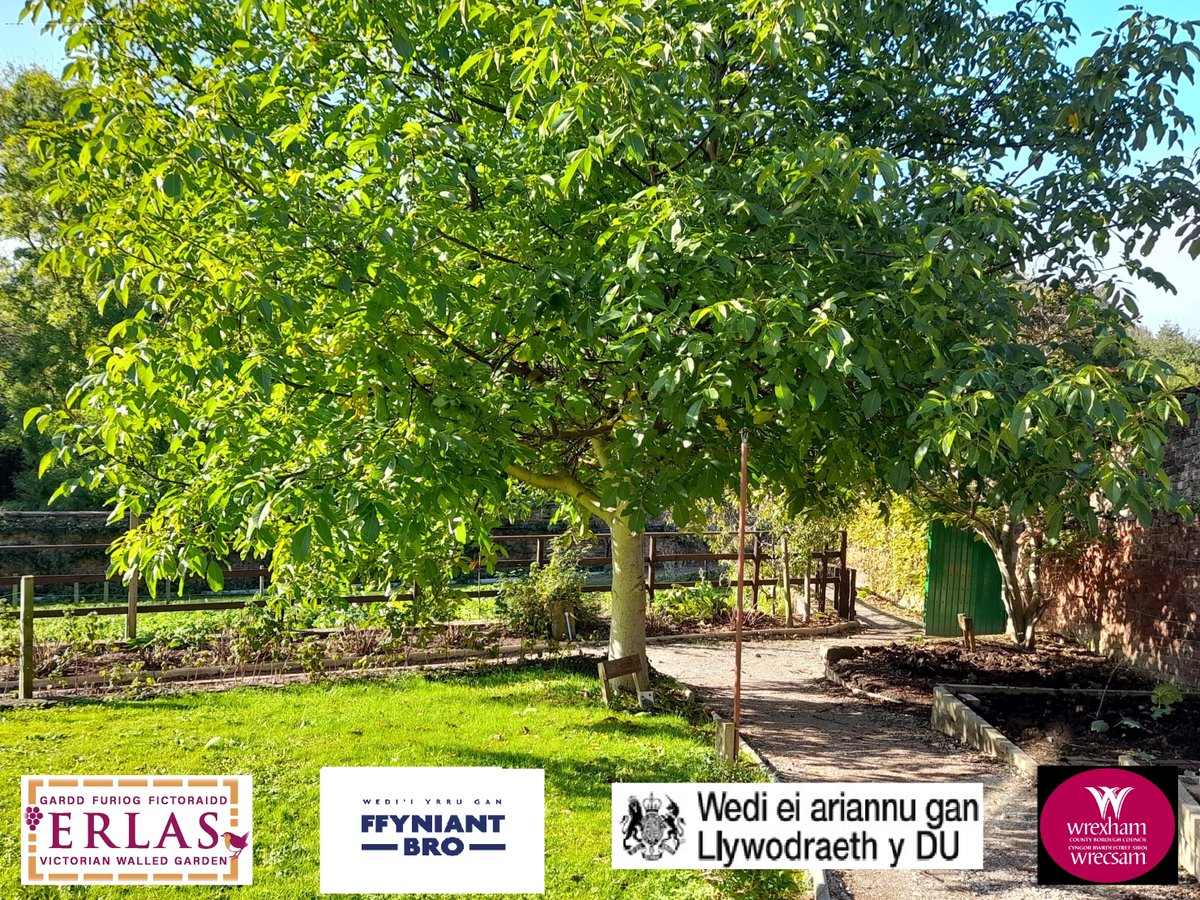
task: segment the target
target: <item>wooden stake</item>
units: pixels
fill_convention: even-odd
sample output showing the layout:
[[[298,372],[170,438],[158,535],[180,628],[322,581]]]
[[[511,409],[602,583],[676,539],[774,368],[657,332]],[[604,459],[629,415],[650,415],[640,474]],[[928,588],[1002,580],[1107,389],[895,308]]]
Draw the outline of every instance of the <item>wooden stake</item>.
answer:
[[[137,615],[139,580],[138,569],[133,567],[128,585],[128,601],[125,634],[126,640],[131,640],[137,637]],[[129,531],[137,529],[139,522],[138,516],[130,511],[129,518]]]
[[[34,621],[33,616],[35,592],[35,576],[22,576],[20,584],[20,614],[21,646],[19,684],[19,698],[32,700],[34,680]]]
[[[781,540],[781,573],[785,606],[785,621],[787,627],[792,627],[794,623],[793,607],[791,593],[790,559],[787,535],[782,535]]]

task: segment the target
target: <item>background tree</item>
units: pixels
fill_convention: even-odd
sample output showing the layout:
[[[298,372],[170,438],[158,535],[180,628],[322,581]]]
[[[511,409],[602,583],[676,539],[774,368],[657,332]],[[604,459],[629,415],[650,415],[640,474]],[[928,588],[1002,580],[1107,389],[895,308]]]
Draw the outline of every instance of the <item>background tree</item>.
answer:
[[[1001,573],[1002,599],[1018,645],[1033,648],[1037,623],[1051,599],[1039,577],[1039,563],[1047,546],[1055,544],[1065,526],[1096,535],[1101,517],[1126,510],[1148,525],[1155,509],[1180,509],[1161,466],[1168,424],[1185,419],[1166,364],[1145,356],[1130,332],[1131,321],[1123,311],[1065,289],[1053,295],[1032,291],[1021,341],[976,348],[974,361],[924,398],[914,416],[914,425],[928,434],[917,450],[918,463],[912,495],[934,516],[977,533],[993,552]]]
[[[1137,12],[1076,68],[1057,61],[1079,32],[1055,2],[993,16],[976,0],[781,3],[769,0],[596,4],[313,0],[126,0],[111,4],[29,0],[28,10],[66,32],[81,121],[47,131],[39,143],[59,181],[51,196],[79,199],[88,209],[57,261],[64,271],[84,272],[110,303],[140,287],[150,299],[112,334],[71,404],[43,416],[40,427],[60,436],[63,461],[86,460],[95,474],[74,484],[114,489],[117,508],[146,513],[145,526],[118,547],[117,563],[165,576],[203,571],[226,552],[271,553],[279,581],[318,593],[345,580],[443,579],[446,556],[487,538],[516,481],[554,492],[606,523],[614,536],[612,654],[642,650],[645,600],[640,533],[649,514],[668,509],[680,524],[735,482],[738,431],[752,428],[757,475],[786,489],[793,506],[816,505],[857,485],[907,484],[923,433],[908,423],[925,396],[991,346],[1016,339],[1021,278],[1093,282],[1115,233],[1117,254],[1132,261],[1144,242],[1196,214],[1195,166],[1179,156],[1133,166],[1132,151],[1154,139],[1175,150],[1192,125],[1172,87],[1192,74],[1191,28]]]
[[[17,508],[44,508],[53,490],[53,484],[39,480],[39,463],[52,446],[49,437],[24,430],[22,420],[27,409],[51,403],[61,405],[72,387],[87,370],[87,349],[125,314],[117,307],[106,315],[99,312],[80,275],[62,275],[38,269],[45,254],[57,243],[61,227],[75,216],[74,203],[46,204],[43,196],[52,175],[35,173],[39,165],[27,149],[34,123],[60,120],[63,116],[64,88],[60,81],[41,69],[9,69],[0,76],[0,503]],[[97,502],[85,491],[78,491],[68,503],[88,508]]]
[[[1149,356],[1165,361],[1173,370],[1170,383],[1178,389],[1194,389],[1200,385],[1200,338],[1193,332],[1186,330],[1176,323],[1167,320],[1154,333],[1142,327],[1133,328],[1131,332],[1140,348]]]

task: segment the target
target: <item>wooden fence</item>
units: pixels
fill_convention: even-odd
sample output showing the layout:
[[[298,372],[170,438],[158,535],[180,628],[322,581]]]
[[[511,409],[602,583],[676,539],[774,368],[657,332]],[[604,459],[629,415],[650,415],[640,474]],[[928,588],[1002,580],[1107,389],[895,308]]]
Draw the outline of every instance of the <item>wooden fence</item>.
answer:
[[[105,600],[111,584],[123,584],[120,577],[101,574],[68,574],[0,576],[0,587],[12,586],[19,602],[18,610],[0,610],[0,618],[19,618],[20,639],[19,697],[33,697],[35,620],[73,616],[126,616],[125,638],[135,639],[139,614],[233,610],[266,605],[263,594],[270,579],[269,567],[229,569],[223,572],[225,581],[259,578],[259,591],[255,596],[236,599],[139,603],[142,580],[135,578],[125,584],[127,602],[117,605],[81,606],[76,603],[55,607],[38,606],[36,594],[38,586],[72,585],[78,601],[80,584],[103,583]],[[840,547],[814,553],[810,565],[814,567],[799,578],[790,577],[786,537],[777,554],[764,551],[770,535],[756,530],[746,534],[753,541],[746,558],[751,567],[750,577],[742,583],[750,590],[750,609],[757,610],[762,587],[785,587],[787,622],[792,623],[791,587],[799,585],[816,600],[818,611],[826,611],[828,588],[833,587],[833,608],[846,619],[853,618],[857,573],[846,566],[846,534],[840,534]],[[702,581],[659,578],[658,567],[673,563],[731,562],[738,558],[736,553],[700,552],[660,552],[659,545],[669,539],[703,539],[723,532],[657,532],[646,533],[643,551],[648,597],[652,605],[658,589],[695,586]],[[528,569],[534,565],[542,566],[549,560],[550,542],[561,535],[547,534],[496,534],[492,539],[500,543],[534,542],[534,556],[527,558],[505,557],[496,561],[496,570]],[[365,604],[383,602],[410,602],[419,597],[419,585],[413,584],[407,592],[368,593],[340,596],[336,601],[349,604]],[[109,544],[47,544],[43,545],[0,545],[0,552],[107,549]],[[608,534],[596,534],[601,554],[582,557],[577,564],[583,568],[607,567],[613,564]],[[500,594],[498,588],[458,587],[460,594],[468,598],[492,597]],[[783,562],[780,575],[763,578],[763,563],[777,557]],[[584,584],[584,592],[610,591],[610,584]],[[736,586],[736,580],[715,579],[711,582],[724,586]],[[204,581],[201,575],[187,580]]]

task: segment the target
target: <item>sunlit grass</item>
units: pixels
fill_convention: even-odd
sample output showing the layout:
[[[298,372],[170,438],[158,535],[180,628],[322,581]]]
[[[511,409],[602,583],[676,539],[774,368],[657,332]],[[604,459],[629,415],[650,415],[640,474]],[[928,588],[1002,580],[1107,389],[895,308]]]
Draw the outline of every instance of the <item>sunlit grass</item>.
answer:
[[[725,874],[715,879],[698,872],[632,872],[611,870],[609,840],[610,782],[729,780],[712,760],[712,730],[678,715],[609,711],[597,702],[594,671],[587,660],[565,660],[541,665],[429,677],[415,675],[384,681],[354,681],[110,701],[0,712],[3,792],[0,837],[0,896],[28,898],[196,896],[197,888],[96,887],[24,888],[19,885],[19,776],[37,773],[92,774],[245,773],[254,777],[255,885],[236,889],[237,897],[290,899],[318,897],[319,769],[324,766],[498,766],[546,770],[546,897],[658,898],[789,897],[797,890],[791,875],[775,873]],[[758,778],[757,769],[743,769],[737,778]]]

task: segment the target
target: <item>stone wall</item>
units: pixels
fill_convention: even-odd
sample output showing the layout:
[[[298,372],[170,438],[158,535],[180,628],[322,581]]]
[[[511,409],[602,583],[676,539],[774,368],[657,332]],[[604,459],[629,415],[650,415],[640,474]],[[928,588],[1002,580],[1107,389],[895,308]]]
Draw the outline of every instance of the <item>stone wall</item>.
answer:
[[[1162,517],[1148,530],[1127,519],[1110,525],[1101,539],[1044,565],[1043,573],[1056,599],[1045,624],[1079,640],[1099,652],[1116,654],[1134,665],[1176,683],[1200,688],[1200,520],[1187,525],[1176,516]],[[1192,508],[1200,512],[1200,426],[1177,430],[1170,438],[1165,465],[1175,489],[1188,499]]]

